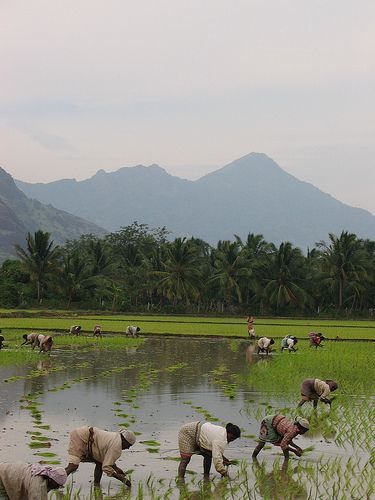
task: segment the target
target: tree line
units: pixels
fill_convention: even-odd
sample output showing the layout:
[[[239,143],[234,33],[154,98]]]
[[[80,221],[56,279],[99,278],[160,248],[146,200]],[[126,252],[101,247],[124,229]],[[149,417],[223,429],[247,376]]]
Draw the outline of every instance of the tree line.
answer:
[[[327,242],[321,240],[305,254],[288,240],[278,246],[265,240],[262,235],[249,233],[245,240],[235,235],[233,241],[219,241],[215,247],[198,238],[177,238],[170,242],[166,228],[153,228],[136,222],[102,238],[87,234],[61,247],[54,245],[49,233],[40,230],[27,235],[25,246],[16,245],[17,259],[8,259],[2,265],[0,271],[0,306],[7,307],[45,306],[54,308],[97,309],[115,311],[140,311],[208,314],[213,313],[237,314],[241,313],[291,315],[346,313],[372,314],[375,287],[375,242],[358,238],[355,234],[344,231],[339,235],[329,234]]]

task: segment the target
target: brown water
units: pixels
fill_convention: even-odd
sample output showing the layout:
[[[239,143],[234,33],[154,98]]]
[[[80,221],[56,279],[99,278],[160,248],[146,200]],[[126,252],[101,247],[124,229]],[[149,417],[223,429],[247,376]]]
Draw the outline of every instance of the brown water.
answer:
[[[263,393],[252,393],[239,381],[236,385],[233,399],[224,394],[222,385],[229,376],[247,374],[252,357],[248,349],[249,343],[213,339],[149,338],[137,348],[113,350],[79,350],[55,349],[50,357],[35,354],[36,363],[31,366],[1,369],[1,380],[15,375],[26,376],[36,368],[48,370],[41,376],[2,383],[0,387],[0,444],[2,461],[24,460],[33,463],[41,458],[34,453],[46,451],[56,453],[62,465],[67,464],[68,432],[77,426],[90,425],[109,430],[117,430],[121,422],[128,421],[130,429],[141,433],[136,444],[122,455],[117,464],[125,470],[134,469],[132,476],[135,491],[138,482],[146,480],[151,472],[156,479],[163,478],[168,482],[175,479],[178,463],[167,458],[178,457],[177,435],[179,427],[186,422],[206,419],[199,411],[206,410],[221,423],[233,422],[242,428],[244,434],[258,435],[259,423],[249,412],[249,407],[270,401]],[[42,416],[42,425],[50,425],[50,430],[37,429],[28,409],[21,409],[20,399],[27,394],[41,392],[37,400]],[[229,458],[250,460],[256,439],[247,437],[231,443],[225,455]],[[308,457],[312,461],[322,450],[333,456],[349,453],[318,438],[299,437],[297,441],[303,447],[314,444],[316,451]],[[75,488],[88,493],[93,475],[93,464],[81,464],[77,473],[72,476]],[[27,431],[39,431],[50,438],[51,448],[38,450],[28,447],[31,440]],[[202,458],[197,456],[192,459],[188,468],[200,478],[202,473]],[[154,440],[160,443],[156,453],[150,453],[141,440]],[[271,462],[279,455],[279,449],[263,451],[261,458]],[[105,491],[111,482],[114,493],[121,484],[103,475],[102,486]],[[229,370],[215,381],[211,373],[223,364]],[[281,395],[273,404],[286,405]],[[187,363],[184,367],[168,370],[178,363]],[[119,417],[116,413],[120,410],[130,417]],[[129,400],[128,389],[137,389]],[[221,497],[219,482],[212,489],[218,488],[217,495]],[[151,369],[160,370],[156,375]],[[61,387],[65,382],[71,386]],[[212,476],[217,475],[213,467]],[[60,387],[56,392],[50,390]]]

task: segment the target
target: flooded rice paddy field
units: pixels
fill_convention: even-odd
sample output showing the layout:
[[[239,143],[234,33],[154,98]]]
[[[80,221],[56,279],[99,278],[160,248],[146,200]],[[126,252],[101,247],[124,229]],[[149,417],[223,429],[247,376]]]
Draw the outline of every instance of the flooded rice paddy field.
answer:
[[[103,474],[102,485],[102,498],[375,498],[374,460],[375,407],[371,366],[358,366],[369,354],[373,356],[373,344],[358,343],[348,358],[339,350],[351,348],[328,344],[325,350],[313,351],[304,346],[295,354],[275,352],[267,358],[255,355],[250,342],[199,338],[149,338],[113,349],[105,349],[106,338],[91,347],[59,347],[58,337],[51,356],[35,354],[35,359],[27,365],[1,367],[0,403],[1,459],[5,461],[19,460],[66,464],[69,430],[82,425],[92,425],[109,430],[127,427],[137,433],[137,442],[129,451],[124,451],[118,465],[125,470],[131,471],[132,483],[131,491]],[[302,458],[291,458],[286,468],[279,448],[267,446],[259,456],[259,462],[253,463],[251,457],[263,416],[280,412],[291,417],[295,415],[299,396],[300,375],[293,373],[293,366],[305,366],[305,373],[312,377],[327,378],[325,360],[332,367],[341,361],[350,365],[341,368],[340,377],[348,380],[337,380],[342,387],[331,407],[320,405],[315,415],[308,403],[299,412],[311,420],[311,432],[295,439],[301,447],[310,449]],[[178,456],[177,436],[179,427],[185,422],[205,420],[224,425],[228,422],[238,424],[242,430],[242,437],[229,445],[226,457],[238,460],[238,464],[230,467],[231,480],[222,480],[212,467],[212,481],[204,483],[202,477],[202,457],[194,456],[189,465],[185,484],[176,483]],[[93,464],[81,464],[78,471],[68,479],[64,498],[92,498]],[[350,378],[350,373],[360,370],[364,374]],[[313,373],[309,373],[308,365],[311,360]],[[337,355],[331,359],[333,349],[337,349]],[[316,362],[322,371],[316,374]]]

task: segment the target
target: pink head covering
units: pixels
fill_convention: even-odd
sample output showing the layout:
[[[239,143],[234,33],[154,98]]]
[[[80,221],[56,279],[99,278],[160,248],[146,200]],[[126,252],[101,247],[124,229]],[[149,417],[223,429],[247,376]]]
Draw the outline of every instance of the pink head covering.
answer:
[[[63,486],[67,479],[67,475],[65,469],[62,467],[52,467],[48,465],[33,464],[31,468],[31,473],[33,476],[42,475],[46,476],[50,478],[55,481],[58,485]]]

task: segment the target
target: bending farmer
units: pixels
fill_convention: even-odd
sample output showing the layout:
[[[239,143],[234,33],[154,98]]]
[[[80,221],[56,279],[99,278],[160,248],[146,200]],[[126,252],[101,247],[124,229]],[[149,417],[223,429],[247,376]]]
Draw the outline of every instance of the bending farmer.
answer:
[[[303,450],[293,442],[293,438],[307,432],[309,428],[309,421],[301,417],[296,417],[293,423],[282,415],[271,415],[264,418],[261,424],[259,436],[259,442],[254,451],[251,457],[256,458],[259,453],[268,441],[269,442],[276,446],[280,446],[286,459],[289,458],[289,452],[293,452],[298,456],[302,455]]]
[[[263,337],[258,340],[258,347],[257,354],[261,353],[265,353],[268,355],[271,350],[271,348],[270,346],[274,344],[274,340],[266,337]]]
[[[123,450],[128,449],[136,442],[136,438],[133,432],[123,429],[117,432],[110,432],[94,427],[83,426],[71,431],[68,451],[69,455],[69,463],[65,470],[68,475],[77,470],[80,462],[86,462],[95,463],[94,480],[95,486],[99,486],[103,471],[110,477],[114,477],[128,486],[131,486],[131,482],[127,479],[123,470],[118,467],[115,462],[120,458]]]
[[[281,342],[281,350],[282,352],[285,348],[286,349],[290,352],[296,352],[295,345],[297,344],[298,340],[295,336],[289,335],[288,335],[284,337]]]
[[[224,477],[227,473],[227,466],[231,463],[223,454],[225,449],[229,443],[240,437],[240,430],[238,426],[230,423],[227,424],[225,428],[208,422],[192,422],[184,425],[180,428],[178,436],[179,449],[181,458],[178,470],[178,474],[180,478],[184,477],[188,463],[189,463],[193,454],[203,455],[203,466],[205,478],[209,476],[212,460],[213,460],[216,471]]]
[[[64,485],[67,479],[66,470],[62,467],[53,467],[46,465],[34,464],[30,464],[23,462],[16,462],[10,463],[4,462],[0,462],[0,498],[8,498],[12,500],[48,500],[48,491],[59,488]],[[4,490],[7,496],[3,496]]]
[[[334,391],[338,388],[338,384],[334,381],[329,379],[324,381],[317,379],[307,379],[302,382],[301,388],[301,400],[297,406],[300,407],[308,401],[313,401],[313,407],[316,408],[319,400],[327,404],[331,405],[331,400],[329,399],[330,393]]]

